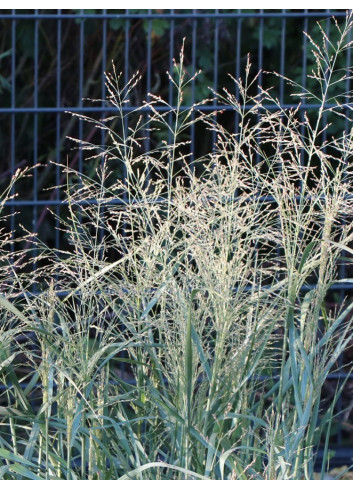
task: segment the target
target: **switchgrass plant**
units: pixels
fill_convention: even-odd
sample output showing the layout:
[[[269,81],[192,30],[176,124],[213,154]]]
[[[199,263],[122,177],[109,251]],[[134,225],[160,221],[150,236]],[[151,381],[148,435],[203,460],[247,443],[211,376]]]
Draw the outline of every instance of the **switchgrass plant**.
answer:
[[[322,479],[328,469],[330,434],[337,417],[336,405],[351,369],[338,361],[352,339],[352,304],[348,299],[331,311],[324,305],[331,286],[338,281],[338,264],[352,260],[352,133],[347,103],[351,94],[337,89],[351,79],[351,69],[339,70],[337,63],[351,45],[352,16],[348,14],[343,26],[333,22],[341,38],[333,45],[321,29],[322,43],[311,41],[317,69],[310,75],[316,84],[315,92],[294,84],[300,98],[315,101],[319,107],[315,116],[300,116],[299,105],[288,110],[281,107],[268,90],[256,89],[258,75],[252,78],[250,60],[243,79],[233,79],[236,97],[227,90],[213,95],[240,118],[239,132],[233,134],[217,121],[217,114],[183,107],[183,94],[193,79],[184,70],[183,50],[169,78],[177,93],[176,108],[153,94],[140,110],[129,112],[124,109],[139,78],[137,73],[125,87],[118,73],[107,74],[107,93],[116,115],[98,122],[80,114],[78,118],[95,125],[106,133],[106,145],[77,141],[95,170],[86,176],[66,165],[59,165],[66,176],[65,192],[69,218],[57,218],[69,244],[66,250],[49,249],[38,241],[35,272],[16,266],[16,256],[6,240],[1,250],[1,380],[0,477],[4,479],[313,479],[315,469]],[[217,139],[212,151],[199,159],[188,153],[188,142],[184,136],[193,124],[202,125]],[[342,378],[329,405],[321,396],[324,383],[332,372],[341,372]],[[349,130],[328,140],[322,137],[339,116],[346,118]],[[160,133],[164,136],[150,149],[143,147],[147,137]],[[125,180],[117,180],[113,175],[118,164],[125,168]],[[323,461],[319,470],[315,462],[320,444],[323,448]],[[40,292],[31,295],[28,284],[37,282]],[[165,111],[157,111],[155,105],[164,105]],[[270,102],[277,110],[265,109]]]

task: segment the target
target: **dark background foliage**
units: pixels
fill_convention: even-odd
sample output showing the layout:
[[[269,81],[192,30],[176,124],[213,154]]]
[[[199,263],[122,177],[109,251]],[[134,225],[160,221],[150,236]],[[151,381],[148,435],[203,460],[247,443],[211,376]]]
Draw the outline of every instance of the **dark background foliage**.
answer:
[[[75,154],[69,152],[73,145],[65,136],[83,136],[92,140],[101,136],[91,127],[86,129],[62,109],[83,110],[90,116],[89,108],[98,105],[81,98],[105,98],[104,71],[111,71],[113,59],[118,71],[122,71],[126,80],[138,69],[143,77],[131,99],[132,105],[139,106],[151,91],[173,101],[173,96],[166,72],[172,70],[172,57],[177,58],[182,44],[182,38],[186,38],[186,66],[190,74],[201,68],[201,74],[185,95],[185,106],[211,95],[209,87],[220,90],[225,86],[234,92],[234,86],[228,74],[238,77],[243,75],[247,54],[251,53],[253,72],[263,67],[267,72],[276,71],[303,83],[313,64],[307,40],[302,31],[310,32],[313,37],[318,34],[317,20],[327,24],[328,34],[334,37],[335,33],[329,26],[330,11],[256,10],[175,10],[114,10],[37,10],[0,10],[0,128],[1,167],[0,174],[0,186],[6,183],[11,169],[36,162],[46,163],[51,160],[75,159]],[[294,102],[285,83],[270,75],[263,75],[258,79],[261,85],[274,87],[274,92],[282,103],[289,104]],[[31,200],[50,197],[41,189],[49,183],[56,184],[44,169],[39,175],[37,188],[21,194],[20,199]],[[205,152],[209,143],[203,138],[194,143],[196,152]],[[342,10],[334,13],[341,15],[346,14]],[[122,170],[117,168],[118,176]]]

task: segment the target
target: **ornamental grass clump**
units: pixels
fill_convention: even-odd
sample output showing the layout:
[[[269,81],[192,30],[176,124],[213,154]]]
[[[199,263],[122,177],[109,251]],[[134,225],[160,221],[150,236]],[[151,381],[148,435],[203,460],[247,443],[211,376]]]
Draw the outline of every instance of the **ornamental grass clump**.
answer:
[[[69,218],[57,217],[68,241],[67,250],[50,249],[37,241],[36,270],[30,273],[16,266],[16,256],[1,247],[1,373],[4,389],[1,395],[0,477],[13,479],[313,479],[315,470],[323,478],[328,468],[330,433],[336,421],[336,405],[352,367],[340,366],[339,359],[352,339],[352,303],[347,299],[333,311],[324,306],[332,285],[338,282],[338,264],[351,261],[353,233],[352,180],[353,133],[346,103],[351,94],[337,91],[351,78],[351,70],[337,68],[340,57],[351,45],[352,16],[348,14],[344,25],[334,24],[340,39],[331,43],[322,29],[322,44],[311,41],[316,62],[310,90],[291,81],[300,98],[313,100],[320,106],[316,114],[300,116],[299,106],[284,110],[267,89],[253,90],[258,77],[250,78],[251,66],[248,60],[244,79],[233,80],[238,98],[227,90],[213,95],[239,117],[239,133],[232,133],[217,121],[217,113],[201,112],[199,104],[185,110],[182,97],[192,79],[184,69],[183,50],[169,77],[177,92],[175,108],[152,93],[140,109],[127,112],[128,99],[139,79],[138,73],[124,86],[118,73],[107,74],[107,93],[116,115],[98,122],[80,114],[79,119],[94,124],[107,134],[104,146],[76,140],[94,170],[85,175],[61,163]],[[194,159],[184,136],[193,124],[204,127],[216,141],[210,153]],[[321,393],[331,372],[342,372],[342,379],[329,406]],[[349,131],[328,140],[321,138],[340,115],[347,120]],[[150,134],[163,135],[150,149],[143,147]],[[124,167],[125,179],[116,179],[116,167]],[[317,467],[318,446],[323,448],[323,462]],[[34,281],[41,292],[31,295],[29,287]]]

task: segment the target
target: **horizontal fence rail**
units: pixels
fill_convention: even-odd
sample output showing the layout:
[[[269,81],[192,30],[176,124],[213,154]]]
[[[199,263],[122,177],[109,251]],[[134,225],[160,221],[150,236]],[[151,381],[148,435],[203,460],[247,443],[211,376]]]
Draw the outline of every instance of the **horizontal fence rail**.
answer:
[[[109,113],[119,113],[120,109],[107,105],[103,107],[36,107],[0,108],[0,113],[8,114],[33,113],[75,113],[79,114],[90,113],[104,113],[105,111],[109,111]],[[221,111],[232,111],[235,109],[230,106],[217,104],[211,104],[209,105],[197,105],[196,109],[204,112]],[[138,110],[142,112],[152,112],[151,108],[147,106],[143,107],[134,106],[122,107],[123,112],[128,113],[132,111]],[[307,104],[303,103],[301,106],[301,110],[318,109],[322,106],[319,104]],[[160,106],[154,104],[153,109],[159,112],[166,112],[170,111],[170,108],[160,105]],[[270,110],[278,110],[279,107],[273,104],[262,104],[263,108]],[[281,108],[286,109],[292,109],[296,104],[282,104]],[[342,108],[351,108],[353,104],[349,103],[341,105]],[[325,109],[329,109],[336,106],[333,104],[325,104]],[[247,110],[251,109],[251,105],[246,104],[242,107]],[[180,110],[185,110],[189,108],[189,106],[180,106]]]
[[[146,20],[161,19],[166,19],[170,20],[177,19],[210,19],[214,20],[228,18],[234,19],[245,18],[310,18],[318,19],[327,18],[328,15],[338,17],[345,17],[345,11],[341,10],[311,11],[300,11],[292,12],[283,10],[282,12],[274,11],[267,12],[261,11],[248,11],[230,12],[210,11],[206,13],[194,11],[190,11],[185,13],[160,13],[147,11],[142,13],[130,13],[127,11],[119,14],[97,13],[92,14],[83,12],[75,14],[69,13],[59,13],[53,14],[41,13],[25,14],[21,13],[1,14],[1,18],[18,20],[23,19],[58,19],[62,20],[71,19],[123,19],[127,20],[132,19],[142,19]]]

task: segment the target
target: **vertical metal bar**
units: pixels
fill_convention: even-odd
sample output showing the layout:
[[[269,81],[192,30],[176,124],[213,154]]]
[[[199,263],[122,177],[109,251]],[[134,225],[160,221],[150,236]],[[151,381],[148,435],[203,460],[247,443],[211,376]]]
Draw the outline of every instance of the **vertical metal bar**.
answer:
[[[80,13],[82,17],[80,21],[79,49],[79,97],[78,106],[81,108],[83,105],[83,89],[84,67],[84,23],[85,19],[83,15],[85,10],[80,9]],[[79,151],[78,168],[80,175],[83,170],[83,155],[81,150]],[[79,128],[78,132],[79,134],[78,139],[81,140],[83,139],[83,123],[81,119],[78,120]]]
[[[33,93],[34,109],[38,108],[38,56],[39,28],[38,9],[35,9],[34,14],[34,95]],[[37,229],[37,216],[38,210],[37,206],[38,200],[38,170],[35,166],[33,173],[33,216],[32,227],[34,233]],[[38,113],[35,111],[34,116],[33,141],[33,161],[35,165],[38,163]],[[33,256],[35,257],[38,255],[37,250],[33,250]],[[33,288],[34,292],[37,288],[34,284]],[[34,262],[33,268],[36,269],[36,265]]]
[[[129,34],[130,26],[130,20],[127,18],[125,18],[125,35],[124,58],[124,86],[127,86],[129,79],[129,68],[130,38]],[[122,122],[124,124],[125,134],[127,134],[128,130],[129,120],[128,113],[126,113]],[[126,369],[125,364],[123,361],[121,364],[121,377],[124,379],[126,375]],[[124,183],[126,183],[127,177],[127,165],[123,163],[123,175]],[[124,222],[122,232],[124,239],[126,238],[126,225]],[[125,190],[123,197],[127,204],[129,197]],[[127,358],[127,353],[123,351],[122,356],[123,358]],[[129,11],[127,8],[125,11],[125,15],[129,15]],[[122,324],[121,327],[123,331],[126,327]]]
[[[152,22],[150,17],[148,20],[147,45],[147,64],[146,85],[146,96],[148,101],[149,99],[149,94],[151,90],[151,61],[152,41],[151,37],[152,31]],[[148,8],[148,13],[151,17],[152,11],[153,10],[149,9]]]
[[[264,18],[260,16],[259,23],[259,33],[258,54],[258,70],[261,70],[259,77],[259,85],[262,86],[263,77],[262,73],[263,65],[263,44],[264,24]],[[260,9],[260,14],[263,14],[263,9]]]
[[[302,57],[302,76],[301,83],[304,88],[306,87],[307,75],[307,38],[305,34],[303,34]],[[303,25],[303,32],[306,33],[308,32],[308,17],[304,16]],[[301,157],[301,164],[305,166],[305,154],[303,148],[300,153]],[[304,110],[301,110],[301,122],[304,123]],[[304,138],[304,125],[302,125],[301,131],[301,137]],[[302,190],[302,181],[300,181],[300,193]],[[307,9],[305,9],[303,13],[307,13]]]
[[[348,75],[345,84],[345,103],[347,107],[351,100],[349,94],[351,87],[351,80]],[[339,279],[344,280],[347,276],[346,266],[343,262],[343,265],[339,267]],[[352,53],[351,49],[346,49],[346,65],[347,71],[351,65],[352,59],[351,53]],[[340,303],[342,304],[344,300],[348,293],[348,289],[342,289],[340,292]],[[349,120],[345,119],[344,129],[346,134],[348,134],[350,130],[351,124]],[[342,396],[341,395],[338,401],[337,408],[338,412],[342,412],[343,408]],[[342,444],[342,430],[340,426],[337,442],[339,446]],[[350,42],[352,38],[352,31],[350,30],[348,34],[347,42]],[[339,366],[342,367],[344,358],[340,357],[339,362]],[[350,117],[350,109],[345,109],[346,116]],[[343,258],[347,256],[346,252],[342,250],[341,256]],[[346,171],[343,176],[346,177]]]
[[[280,60],[280,64],[279,71],[280,75],[282,75],[279,79],[279,102],[282,107],[284,103],[284,86],[285,88],[283,76],[285,75],[285,56],[286,46],[285,42],[286,38],[286,10],[282,8],[282,15],[283,15],[281,23],[281,41]],[[279,244],[276,248],[276,255],[278,260],[280,260],[283,250]],[[281,272],[277,272],[276,276],[279,281],[282,277]],[[282,165],[280,162],[278,170],[279,173],[283,171]],[[280,116],[282,121],[283,117]],[[280,131],[282,130],[280,127]]]
[[[349,95],[351,84],[351,80],[348,75],[345,82],[345,91],[346,95],[345,98],[345,106],[349,107],[350,100]],[[342,280],[347,277],[347,272],[345,263],[339,267],[339,278]],[[346,65],[347,71],[351,65],[352,59],[351,53],[352,53],[351,49],[346,49]],[[345,121],[344,126],[345,133],[348,134],[351,126],[351,124],[347,117]],[[345,296],[348,292],[347,290],[342,290],[340,293],[340,300],[342,304]],[[348,34],[347,43],[351,42],[352,36],[352,31],[350,30]],[[351,117],[349,108],[345,109],[345,115],[348,117]],[[342,250],[342,257],[346,257],[346,252]],[[348,162],[346,160],[346,168]],[[346,173],[345,171],[344,177],[346,177]]]
[[[149,17],[147,27],[147,46],[146,61],[147,65],[146,70],[146,101],[150,102],[151,84],[152,46],[152,21],[150,17]],[[150,115],[149,112],[146,112],[146,119],[147,117],[145,135],[144,148],[145,152],[149,154],[151,147],[151,142],[149,128],[150,130],[150,123],[149,119]],[[147,164],[147,169],[146,184],[148,188],[150,181],[151,171],[152,169],[150,164]],[[149,16],[151,15],[153,10],[148,9]]]
[[[237,21],[236,38],[236,52],[235,73],[235,77],[238,81],[242,73],[240,73],[241,67],[241,47],[242,25],[242,17],[239,17]],[[240,140],[240,114],[236,111],[234,119],[234,131],[237,136],[239,142]],[[239,98],[240,94],[239,88],[237,84],[235,84],[235,96],[237,101],[240,102]],[[237,198],[239,190],[237,187],[234,191],[234,197]],[[238,14],[241,14],[241,9],[238,9]]]
[[[303,34],[303,41],[302,62],[302,79],[301,83],[304,88],[306,87],[307,73],[307,39],[306,35]],[[308,31],[308,17],[304,16],[303,27],[303,32],[307,33]],[[306,13],[309,11],[305,8],[304,13]]]
[[[103,17],[102,22],[102,59],[101,82],[101,105],[102,111],[100,116],[103,120],[105,117],[105,107],[106,87],[105,82],[106,60],[106,47],[107,25],[107,19]],[[102,226],[101,227],[101,222],[104,218],[105,207],[103,203],[103,207],[99,207],[99,228],[98,235],[99,243],[95,243],[98,245],[98,259],[103,261],[104,257],[103,250],[104,230]],[[105,131],[101,131],[101,145],[104,149],[105,141]],[[96,337],[99,342],[103,339],[103,331],[96,332]],[[105,163],[105,158],[106,157],[102,156],[100,164],[101,165],[102,173],[101,175],[103,176],[103,170]],[[99,303],[99,311],[102,312],[102,305],[103,304]],[[107,11],[106,9],[101,9],[104,16]],[[101,184],[105,186],[105,182],[103,180]]]
[[[264,23],[264,18],[260,16],[259,23],[259,32],[258,53],[258,71],[260,70],[259,78],[258,79],[258,83],[259,87],[262,87],[263,77],[262,73],[263,65],[263,45]],[[258,152],[257,152],[255,160],[258,164],[260,160],[260,156]],[[260,9],[260,14],[263,14],[263,9]],[[257,145],[258,143],[259,145],[260,141],[257,137]],[[259,90],[258,88],[258,94],[259,92],[260,88]]]
[[[125,86],[128,82],[129,78],[129,39],[130,20],[127,18],[125,18],[125,50],[124,55],[125,55],[124,59],[125,63],[124,68],[124,82]],[[127,8],[125,11],[125,15],[129,15],[129,11]]]
[[[147,42],[147,56],[146,63],[147,61],[146,84],[146,100],[149,101],[150,97],[149,95],[151,91],[151,75],[152,53],[152,41],[151,37],[152,31],[152,22],[150,18],[148,19]],[[150,151],[150,134],[148,130],[150,126],[148,122],[145,128],[147,128],[145,144],[145,151],[148,152]],[[148,14],[151,15],[152,11],[151,9],[148,9]],[[148,118],[148,113],[147,116]]]
[[[170,41],[169,50],[169,72],[172,77],[173,75],[174,66],[173,64],[174,52],[175,30],[175,22],[173,18],[170,21],[170,28],[169,43]],[[168,90],[168,101],[169,105],[174,107],[173,98],[173,85],[171,81],[169,81]],[[173,127],[173,114],[169,112],[168,119],[168,123],[170,127]],[[171,144],[172,140],[172,134],[168,131],[168,144]],[[171,9],[169,14],[174,15],[174,9]]]
[[[107,20],[105,17],[102,21],[102,60],[101,83],[101,101],[102,99],[101,105],[102,109],[101,118],[105,118],[106,114],[104,108],[105,108],[106,88],[105,82],[106,60],[107,26]],[[104,147],[106,138],[105,131],[101,131],[101,146]],[[100,227],[99,236],[102,243],[104,235],[104,230]],[[103,258],[102,249],[100,248],[99,255],[100,260]],[[104,9],[103,8],[102,12],[104,16],[108,10]],[[104,165],[104,157],[102,157],[101,165]],[[103,216],[101,213],[101,217]]]
[[[130,38],[129,34],[130,26],[130,20],[127,18],[125,18],[125,35],[124,58],[124,86],[127,86],[129,79],[130,74],[129,73],[129,64]],[[128,113],[126,113],[122,122],[124,124],[125,134],[129,133],[128,132],[128,128],[129,120]],[[126,183],[127,177],[127,165],[123,163],[123,178]],[[127,201],[128,196],[126,192],[124,192],[124,199]],[[129,15],[129,11],[127,8],[125,11],[125,15]]]
[[[281,25],[281,41],[280,64],[280,73],[283,77],[285,74],[285,62],[286,40],[286,16],[285,18],[286,10],[282,8],[282,13],[283,15]],[[284,103],[284,79],[281,77],[279,80],[279,100],[281,105],[285,104]]]
[[[345,84],[345,104],[349,105],[350,101],[349,94],[351,81],[348,75]],[[343,405],[342,396],[340,396],[337,403],[337,409],[340,414],[340,421],[343,422]],[[343,263],[339,268],[339,279],[344,280],[347,276],[346,265]],[[340,423],[337,435],[337,445],[341,446],[343,437],[341,424]],[[351,49],[346,49],[346,68],[348,69],[351,65]],[[342,289],[339,294],[340,302],[342,304],[349,290]],[[344,128],[345,133],[348,134],[350,129],[349,119],[345,119]],[[343,355],[341,355],[339,359],[339,368],[343,368]],[[352,37],[352,31],[350,30],[348,34],[347,42],[350,42]],[[342,251],[341,255],[343,259],[346,257],[346,252]],[[347,108],[345,111],[346,116],[350,116],[350,112]],[[344,177],[346,177],[346,170],[344,173]],[[344,224],[346,221],[344,218]]]
[[[83,107],[83,88],[84,66],[84,25],[85,19],[84,14],[84,10],[80,8],[80,13],[81,15],[79,23],[79,59],[78,61],[79,65],[78,88],[78,107],[81,108]],[[80,176],[83,172],[83,151],[78,147],[78,170]],[[78,140],[81,141],[83,140],[83,122],[80,117],[78,121]],[[78,213],[78,217],[80,224],[82,221],[82,213],[79,209]],[[79,184],[81,187],[81,177],[79,177]]]
[[[84,26],[85,18],[81,16],[80,24],[79,45],[79,107],[83,107],[83,86],[84,64]],[[78,169],[81,176],[83,169],[83,154],[82,150],[79,150]],[[78,139],[82,142],[83,136],[83,123],[80,118],[78,122],[79,126],[78,131],[79,134]],[[84,463],[85,455],[81,459],[81,474],[83,478],[86,470]],[[81,441],[81,450],[83,454],[86,449],[86,444],[84,438]],[[78,218],[80,223],[82,222],[82,214],[79,210]],[[83,14],[84,10],[80,8],[80,13]]]
[[[105,79],[107,48],[107,20],[105,17],[102,21],[102,57],[101,90],[101,95],[102,103],[101,101],[102,112],[101,117],[105,119],[105,109],[104,111],[105,106],[106,90]],[[104,146],[105,142],[105,134],[103,130],[101,133],[101,145]],[[106,9],[102,9],[102,15],[106,15],[107,11]]]
[[[58,16],[57,23],[57,59],[56,82],[56,106],[59,108],[61,105],[61,47],[62,25],[62,21],[60,17],[61,13],[61,9],[58,9],[57,12]],[[56,117],[56,161],[60,163],[61,155],[60,147],[61,135],[61,116],[60,112],[57,112]],[[60,191],[59,187],[60,183],[60,168],[56,165],[56,184],[55,197],[58,202],[60,198]],[[59,218],[56,218],[55,223],[55,245],[56,249],[59,249],[60,243]],[[60,214],[60,205],[56,205],[56,215],[59,216]]]
[[[214,43],[214,62],[213,85],[213,89],[216,93],[218,89],[218,75],[219,67],[218,69],[219,61],[219,20],[217,19],[215,20]],[[214,130],[212,133],[212,145],[214,148],[216,141],[216,133]],[[214,117],[214,122],[218,121],[217,120],[217,116]],[[219,11],[217,8],[215,11],[217,15]],[[216,98],[215,103],[217,103],[217,99]]]
[[[14,110],[16,105],[16,20],[14,17],[12,21],[11,43],[12,47],[11,56],[11,109]],[[10,163],[11,175],[13,176],[15,172],[15,168],[16,146],[15,142],[16,140],[16,117],[14,111],[11,114],[11,159]],[[11,212],[10,222],[11,232],[14,233],[15,227],[15,218],[14,214],[15,210],[14,206],[11,206]],[[14,251],[14,244],[11,239],[10,249],[12,254]],[[15,190],[14,185],[11,189],[11,196],[15,195]],[[15,15],[17,10],[13,9],[11,14]]]
[[[196,65],[196,44],[197,24],[197,20],[194,18],[192,22],[192,48],[191,59],[192,57],[191,64],[191,76],[195,75]],[[191,169],[194,169],[194,165],[193,161],[195,157],[195,127],[192,123],[190,132],[191,142],[191,163],[190,165]],[[195,79],[193,79],[191,83],[191,105],[195,104]],[[191,118],[192,122],[195,118],[194,113],[192,113]],[[197,13],[197,9],[193,9],[193,14]]]
[[[328,18],[326,20],[326,26],[325,31],[326,29],[326,34],[328,37],[329,39],[330,35],[330,20],[329,16],[330,14],[330,10],[328,9],[326,9],[326,13],[328,14]],[[323,117],[323,127],[325,127],[327,123],[327,114],[328,113],[324,112]],[[326,139],[327,134],[327,130],[325,129],[322,134],[322,143],[324,143]],[[327,49],[329,49],[329,46],[326,40],[324,42],[326,46]],[[326,150],[324,147],[324,151],[326,154]]]
[[[241,17],[237,19],[236,42],[236,55],[235,72],[235,76],[237,80],[240,78],[240,71],[241,47],[242,25],[242,19]],[[235,133],[238,134],[239,132],[239,115],[236,111],[234,123],[235,125]],[[235,87],[235,95],[237,100],[239,100],[239,89],[237,85]],[[238,9],[238,13],[240,14],[242,9]]]

